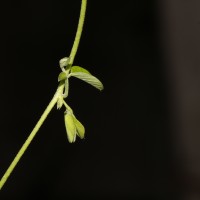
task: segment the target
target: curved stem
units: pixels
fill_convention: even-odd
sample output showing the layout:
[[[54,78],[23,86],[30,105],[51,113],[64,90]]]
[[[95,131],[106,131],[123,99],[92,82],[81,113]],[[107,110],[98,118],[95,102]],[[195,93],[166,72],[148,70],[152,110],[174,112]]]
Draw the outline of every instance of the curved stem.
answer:
[[[69,111],[74,112],[72,110],[64,100],[63,99],[63,103],[67,110],[71,110]]]
[[[54,96],[47,107],[37,123],[30,134],[25,142],[22,146],[21,148],[8,168],[0,181],[0,190],[1,190],[7,180],[19,161],[27,149],[31,142],[42,125],[52,109],[58,100],[59,97],[63,97],[64,83],[62,83],[64,82],[60,83]],[[82,0],[81,8],[78,26],[74,42],[70,55],[70,63],[68,64],[72,65],[78,48],[82,32],[85,16],[86,8],[87,4],[87,0]]]
[[[80,40],[82,33],[85,17],[86,10],[87,4],[87,0],[82,0],[81,8],[80,13],[79,21],[76,34],[72,49],[71,48],[70,59],[69,64],[72,65],[74,60],[75,56],[76,55]]]

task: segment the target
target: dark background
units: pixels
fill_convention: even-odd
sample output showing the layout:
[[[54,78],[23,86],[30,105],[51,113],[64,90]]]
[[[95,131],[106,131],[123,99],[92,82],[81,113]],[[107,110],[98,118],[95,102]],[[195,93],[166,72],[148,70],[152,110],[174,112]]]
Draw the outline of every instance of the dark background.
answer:
[[[77,117],[84,125],[86,129],[86,139],[82,140],[77,139],[76,143],[70,145],[67,140],[63,118],[64,109],[58,111],[54,108],[0,193],[0,199],[78,199],[132,199],[136,200],[195,199],[200,199],[200,157],[199,153],[200,139],[200,97],[199,92],[200,80],[199,60],[200,34],[199,24],[200,20],[199,8],[200,4],[197,0],[181,1],[134,0],[118,1],[89,1],[87,10],[86,21],[79,49],[74,64],[84,67],[100,79],[104,84],[105,90],[101,93],[89,85],[75,79],[70,79],[70,92],[67,102],[73,109]],[[80,0],[60,0],[28,1],[5,1],[1,6],[1,49],[0,86],[1,92],[0,105],[0,176],[4,173],[37,121],[53,95],[57,87],[57,77],[60,72],[58,60],[69,55],[75,34],[79,15]]]

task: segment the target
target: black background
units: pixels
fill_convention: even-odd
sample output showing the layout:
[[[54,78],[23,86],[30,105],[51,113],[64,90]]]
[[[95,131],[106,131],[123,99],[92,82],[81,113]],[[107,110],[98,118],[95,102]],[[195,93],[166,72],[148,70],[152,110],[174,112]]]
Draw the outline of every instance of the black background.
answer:
[[[108,198],[121,199],[177,199],[181,198],[183,188],[178,177],[181,169],[180,163],[176,161],[173,151],[170,112],[170,87],[166,71],[165,52],[162,41],[161,10],[156,0],[127,0],[125,1],[89,1],[84,29],[79,48],[74,63],[87,69],[104,83],[105,90],[101,92],[86,84],[74,78],[70,79],[70,92],[67,101],[74,111],[77,117],[84,125],[86,129],[86,138],[82,140],[77,139],[76,143],[68,144],[63,119],[64,108],[58,111],[54,108],[0,193],[1,199],[39,199],[75,199],[79,198],[104,199]],[[21,0],[19,1],[8,1],[0,7],[5,12],[2,16],[0,84],[1,91],[0,124],[1,128],[0,139],[0,171],[1,177],[32,129],[55,92],[57,85],[57,77],[60,72],[58,60],[69,55],[75,34],[79,15],[80,0],[61,0],[27,1]]]

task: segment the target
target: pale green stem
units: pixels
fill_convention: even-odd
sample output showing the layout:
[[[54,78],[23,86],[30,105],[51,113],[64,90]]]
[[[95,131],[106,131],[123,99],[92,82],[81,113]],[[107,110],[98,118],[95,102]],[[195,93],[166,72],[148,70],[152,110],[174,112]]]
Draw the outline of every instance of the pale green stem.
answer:
[[[2,188],[4,184],[7,180],[10,175],[17,164],[22,156],[33,139],[43,123],[47,117],[51,110],[54,106],[57,101],[58,96],[54,96],[45,110],[41,117],[32,131],[23,145],[12,162],[2,178],[0,182],[0,189]]]
[[[74,60],[75,56],[76,55],[80,40],[82,33],[85,17],[86,10],[87,4],[87,0],[82,0],[81,8],[80,13],[79,21],[77,30],[73,46],[71,50],[70,57],[70,59],[69,64],[72,65]]]
[[[72,110],[64,100],[63,99],[63,103],[67,110],[71,111],[72,113]]]
[[[52,109],[56,103],[61,91],[62,87],[63,86],[59,86],[57,90],[57,91],[54,96],[45,110],[37,123],[21,148],[10,165],[0,181],[0,191],[3,186],[12,172],[22,156],[33,139],[43,123]]]
[[[0,190],[1,190],[7,180],[17,164],[30,144],[33,139],[50,112],[56,103],[59,97],[61,97],[63,94],[64,86],[64,82],[60,82],[60,83],[56,92],[54,96],[47,107],[37,123],[30,134],[25,142],[22,146],[21,148],[8,168],[0,181]],[[74,42],[70,55],[70,64],[72,65],[78,48],[80,40],[84,22],[86,9],[87,4],[87,0],[82,0],[81,9],[80,14],[79,21],[75,38]]]

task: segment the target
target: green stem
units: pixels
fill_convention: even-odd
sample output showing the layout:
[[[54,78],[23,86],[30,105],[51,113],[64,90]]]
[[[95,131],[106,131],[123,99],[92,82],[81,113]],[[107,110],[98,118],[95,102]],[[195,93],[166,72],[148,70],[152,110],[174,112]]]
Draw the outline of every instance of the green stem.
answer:
[[[72,65],[74,60],[75,56],[76,55],[80,40],[82,33],[85,17],[86,10],[87,4],[87,0],[82,0],[81,8],[80,13],[79,21],[77,30],[73,46],[71,50],[70,57],[70,59],[69,64]]]
[[[31,142],[42,125],[52,109],[60,97],[62,97],[64,88],[64,82],[61,82],[58,87],[56,92],[54,96],[47,107],[37,123],[30,134],[25,142],[22,146],[21,148],[8,168],[0,181],[0,191],[4,185],[12,172],[23,155],[27,149]],[[74,42],[70,55],[70,63],[72,66],[78,48],[82,32],[85,16],[86,8],[87,4],[87,0],[82,0],[81,9],[80,14],[79,21],[75,38]]]
[[[14,169],[17,164],[22,156],[33,139],[43,123],[54,106],[57,101],[58,95],[55,95],[47,107],[39,120],[32,131],[19,151],[12,162],[3,176],[0,182],[0,189],[1,189]]]
[[[72,110],[64,100],[63,99],[63,103],[67,110],[70,110],[72,113]]]

